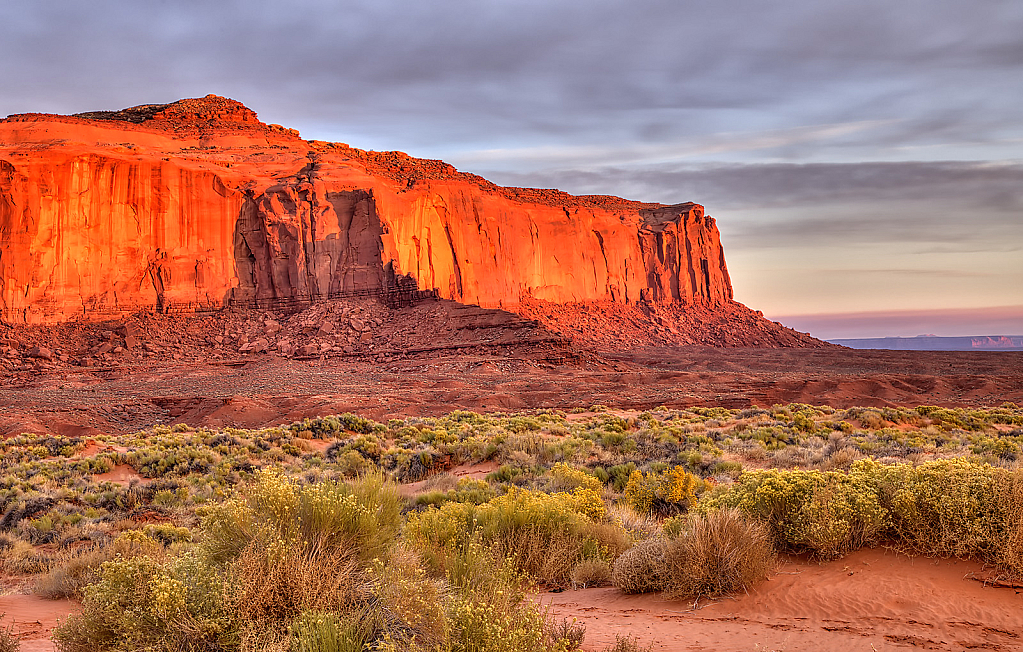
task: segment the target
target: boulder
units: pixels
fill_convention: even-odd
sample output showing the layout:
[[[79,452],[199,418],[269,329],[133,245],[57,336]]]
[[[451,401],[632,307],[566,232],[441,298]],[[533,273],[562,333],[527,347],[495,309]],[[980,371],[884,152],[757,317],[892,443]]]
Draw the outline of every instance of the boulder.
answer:
[[[39,346],[34,346],[28,351],[27,356],[31,358],[42,360],[50,361],[54,359],[54,354],[50,349]]]

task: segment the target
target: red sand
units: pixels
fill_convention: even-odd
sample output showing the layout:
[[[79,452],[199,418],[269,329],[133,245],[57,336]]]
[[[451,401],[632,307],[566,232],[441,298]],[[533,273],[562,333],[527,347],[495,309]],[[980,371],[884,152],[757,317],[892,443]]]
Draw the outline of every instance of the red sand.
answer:
[[[749,595],[701,603],[695,611],[692,604],[665,601],[655,594],[631,596],[609,587],[542,595],[559,617],[576,618],[587,626],[585,650],[598,650],[615,641],[615,634],[636,636],[643,645],[652,644],[654,650],[712,650],[716,652],[853,650],[1023,650],[1023,588],[995,588],[972,578],[983,576],[983,567],[975,562],[910,557],[882,550],[863,550],[826,565],[796,560],[784,562],[773,577]]]
[[[21,652],[49,652],[56,648],[49,639],[59,619],[63,620],[70,614],[78,610],[78,603],[68,600],[47,600],[31,595],[16,594],[0,596],[0,613],[5,614],[0,626],[6,627],[10,626],[14,635],[21,641]]]
[[[134,468],[129,465],[117,465],[111,471],[100,474],[95,474],[93,477],[96,482],[108,481],[125,486],[129,485],[133,480],[137,480],[141,482],[147,482],[137,472]]]

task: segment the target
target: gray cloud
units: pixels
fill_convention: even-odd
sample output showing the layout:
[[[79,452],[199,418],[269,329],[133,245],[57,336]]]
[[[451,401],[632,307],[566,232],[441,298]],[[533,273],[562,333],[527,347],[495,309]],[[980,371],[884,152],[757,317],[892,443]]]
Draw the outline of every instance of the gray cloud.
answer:
[[[303,127],[309,137],[364,137],[370,145],[410,148],[422,156],[447,151],[459,143],[621,142],[868,120],[899,119],[898,126],[874,136],[873,145],[934,144],[948,138],[992,141],[1019,126],[1017,109],[1023,96],[1017,75],[1023,62],[1023,6],[1016,2],[937,0],[789,3],[729,0],[713,3],[660,0],[567,0],[555,3],[532,0],[437,0],[423,4],[401,0],[164,2],[11,0],[0,11],[0,81],[5,89],[0,113],[39,110],[75,112],[216,92],[238,97],[272,121]],[[800,158],[808,151],[798,146],[780,154]]]
[[[496,172],[490,176],[505,184],[562,188],[578,194],[617,192],[625,196],[672,203],[689,200],[700,202],[721,219],[719,223],[734,245],[755,247],[809,245],[831,242],[901,242],[914,246],[908,252],[934,252],[939,243],[948,252],[983,251],[1017,251],[1023,244],[1023,163],[1011,162],[882,162],[846,164],[777,164],[677,166],[673,169],[647,167],[544,171],[524,174]]]

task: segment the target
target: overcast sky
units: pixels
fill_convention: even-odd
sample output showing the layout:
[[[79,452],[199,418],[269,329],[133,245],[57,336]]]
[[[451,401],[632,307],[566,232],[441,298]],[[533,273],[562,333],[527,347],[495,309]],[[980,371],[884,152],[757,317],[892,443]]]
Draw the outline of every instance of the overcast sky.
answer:
[[[1023,3],[1019,0],[775,0],[628,0],[469,0],[109,1],[6,0],[0,4],[0,115],[33,111],[67,113],[123,107],[215,93],[239,99],[265,120],[299,129],[304,137],[340,141],[368,149],[399,149],[419,157],[439,158],[503,184],[548,187],[670,203],[696,200],[717,216],[738,300],[821,337],[947,334],[1023,334]],[[848,320],[800,315],[858,313]],[[889,318],[894,313],[918,315],[924,321]]]

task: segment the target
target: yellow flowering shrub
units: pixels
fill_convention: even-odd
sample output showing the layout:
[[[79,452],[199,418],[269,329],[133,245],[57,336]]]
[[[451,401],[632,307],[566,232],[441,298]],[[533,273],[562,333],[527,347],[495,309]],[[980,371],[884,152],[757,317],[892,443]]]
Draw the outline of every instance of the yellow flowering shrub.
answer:
[[[708,496],[698,507],[703,514],[720,507],[735,507],[767,524],[781,547],[793,550],[807,550],[821,557],[833,557],[877,541],[888,525],[888,512],[881,504],[873,471],[854,466],[850,473],[797,470],[759,470],[743,474],[729,491]]]
[[[879,476],[883,493],[892,516],[893,537],[921,552],[958,556],[984,555],[995,551],[1007,516],[995,500],[996,468],[960,457],[927,462],[916,466],[910,464],[882,465],[867,461],[856,463],[862,468],[872,468]]]
[[[588,489],[599,494],[603,488],[603,483],[598,479],[582,470],[573,467],[563,462],[558,462],[550,469],[550,474],[560,486],[560,488],[571,490],[578,488]]]
[[[862,546],[887,543],[929,554],[985,558],[1018,575],[1023,575],[1023,472],[995,468],[988,464],[964,458],[950,458],[920,463],[882,464],[870,459],[854,462],[848,472],[766,469],[745,473],[728,489],[707,493],[697,507],[703,514],[722,507],[735,507],[767,524],[780,548],[810,551],[821,557],[834,557]]]
[[[439,573],[449,566],[453,552],[475,541],[481,541],[501,555],[514,558],[518,566],[540,582],[567,586],[573,566],[583,558],[601,557],[611,560],[628,545],[626,536],[620,526],[596,522],[604,517],[606,509],[600,496],[590,489],[579,487],[573,493],[562,492],[551,494],[512,487],[508,493],[479,506],[466,503],[446,503],[440,507],[431,507],[410,517],[404,531],[405,538],[421,551],[429,566]]]
[[[574,508],[577,512],[583,514],[593,520],[598,521],[604,518],[607,512],[606,505],[598,492],[590,488],[579,486],[570,494],[575,503]]]
[[[157,641],[167,649],[179,649],[187,645],[215,644],[234,626],[223,604],[224,587],[222,580],[211,568],[196,557],[187,555],[170,563],[162,563],[146,555],[104,562],[100,568],[98,581],[85,588],[81,613],[62,623],[53,635],[62,650],[131,649],[151,649]]]
[[[625,501],[641,513],[649,512],[656,494],[656,485],[649,481],[648,477],[638,470],[633,470],[630,475],[624,489]]]
[[[697,493],[704,485],[703,481],[687,471],[680,465],[658,472],[651,471],[645,474],[637,469],[631,472],[624,491],[626,502],[642,514],[653,510],[670,513],[686,510],[694,501]]]

